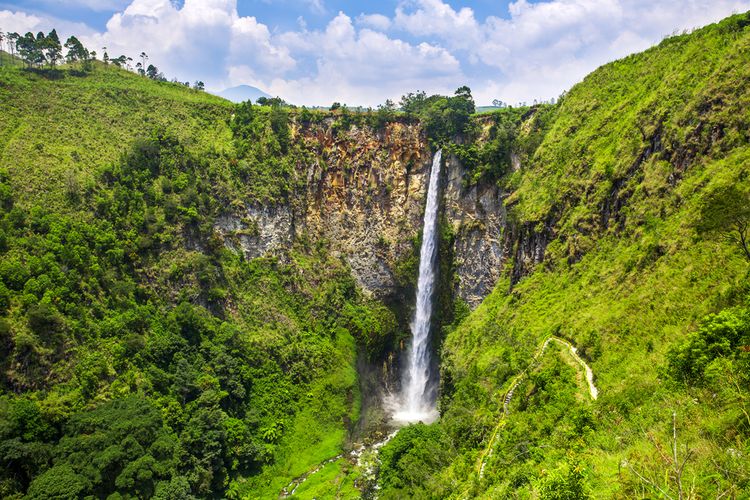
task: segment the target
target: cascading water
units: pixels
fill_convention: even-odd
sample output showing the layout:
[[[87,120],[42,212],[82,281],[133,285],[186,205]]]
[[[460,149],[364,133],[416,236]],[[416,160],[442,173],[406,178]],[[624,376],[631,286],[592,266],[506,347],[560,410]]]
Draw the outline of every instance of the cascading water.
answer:
[[[411,323],[412,339],[408,357],[407,376],[400,395],[398,405],[393,416],[394,421],[401,422],[432,421],[438,416],[431,388],[429,337],[432,312],[432,299],[435,282],[435,272],[437,252],[437,217],[439,201],[439,180],[441,165],[442,150],[438,150],[434,156],[430,176],[424,217],[415,313]]]

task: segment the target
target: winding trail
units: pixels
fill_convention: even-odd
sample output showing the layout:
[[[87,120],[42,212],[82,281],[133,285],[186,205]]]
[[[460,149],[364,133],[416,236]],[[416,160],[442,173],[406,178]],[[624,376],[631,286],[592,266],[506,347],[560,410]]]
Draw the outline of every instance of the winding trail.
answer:
[[[509,407],[515,390],[532,369],[536,368],[541,357],[551,342],[556,342],[567,348],[573,358],[583,369],[588,388],[588,392],[592,400],[596,400],[598,396],[598,390],[594,383],[593,372],[587,363],[577,354],[577,348],[567,341],[559,337],[549,336],[540,346],[535,353],[529,366],[512,380],[509,390],[505,393],[503,401],[503,412],[491,436],[487,446],[479,458],[477,465],[477,470],[480,481],[483,475],[487,459],[491,457],[498,432],[505,424],[505,418],[509,413]],[[348,453],[342,453],[321,462],[303,474],[293,479],[280,493],[279,498],[286,498],[293,495],[300,485],[327,465],[343,458],[358,462],[359,458],[366,449],[372,449],[377,450],[394,437],[398,430],[389,434],[383,439],[368,446],[362,445]]]
[[[509,408],[514,392],[518,386],[528,374],[531,369],[536,368],[541,357],[551,342],[556,342],[567,348],[575,361],[581,366],[584,371],[588,387],[588,392],[592,400],[598,399],[598,390],[594,383],[593,376],[593,372],[590,367],[577,353],[577,348],[567,341],[555,336],[551,336],[543,342],[534,355],[531,362],[528,367],[515,377],[512,381],[509,389],[505,394],[503,401],[503,412],[491,436],[487,446],[480,456],[477,465],[477,470],[480,481],[483,475],[487,459],[491,457],[498,432],[505,424],[505,418],[509,413]]]

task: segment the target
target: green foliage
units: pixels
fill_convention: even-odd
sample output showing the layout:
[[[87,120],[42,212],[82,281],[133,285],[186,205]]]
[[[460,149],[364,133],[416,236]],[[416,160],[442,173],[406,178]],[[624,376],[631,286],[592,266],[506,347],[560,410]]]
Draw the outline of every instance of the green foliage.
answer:
[[[233,107],[217,99],[123,74],[121,70],[98,68],[93,74],[53,83],[18,71],[0,72],[0,93],[14,87],[15,100],[5,100],[0,139],[20,152],[57,117],[69,93],[88,100],[96,110],[99,90],[125,87],[129,110],[110,134],[99,134],[96,114],[85,124],[89,131],[76,155],[68,154],[76,138],[76,113],[44,148],[63,152],[74,162],[91,162],[99,168],[77,173],[67,187],[36,189],[38,178],[54,175],[57,167],[37,149],[25,158],[33,168],[17,161],[0,169],[0,349],[2,398],[0,402],[0,453],[6,466],[0,474],[2,496],[86,495],[173,498],[221,496],[231,488],[251,497],[268,494],[295,473],[339,452],[359,412],[355,362],[358,350],[348,329],[375,349],[383,342],[371,328],[388,337],[393,327],[393,315],[378,303],[361,298],[347,269],[322,248],[296,250],[284,263],[272,258],[249,261],[226,250],[213,225],[235,199],[280,199],[294,188],[293,165],[302,147],[293,143],[286,110],[239,106],[232,121],[227,119]],[[58,84],[61,102],[53,99],[42,117],[17,115],[50,86]],[[237,167],[251,163],[270,176],[247,182]],[[36,119],[40,129],[21,142],[9,131],[18,126],[33,128]],[[114,97],[103,110],[118,114],[119,101]],[[134,127],[131,118],[155,124]],[[126,143],[107,143],[111,137],[128,139]]]
[[[73,499],[80,498],[90,491],[90,486],[84,477],[76,473],[74,469],[68,465],[59,465],[51,468],[39,476],[31,485],[28,492],[27,497],[33,499]]]
[[[672,378],[689,383],[703,383],[706,379],[706,371],[717,358],[743,358],[746,362],[749,358],[745,349],[750,343],[750,316],[746,310],[734,311],[726,310],[714,315],[710,315],[705,318],[697,331],[692,333],[681,343],[673,348],[667,353],[668,373]]]
[[[617,474],[626,463],[629,471],[651,471],[676,496],[676,468],[685,460],[681,481],[699,496],[742,495],[750,483],[750,468],[726,454],[729,447],[743,456],[750,447],[750,392],[747,377],[747,264],[736,222],[743,220],[750,155],[750,116],[746,102],[749,67],[744,56],[750,35],[746,13],[693,33],[668,39],[658,47],[601,67],[555,104],[531,108],[508,120],[513,137],[509,147],[519,158],[518,170],[477,175],[478,180],[496,178],[505,191],[514,262],[509,262],[494,292],[455,328],[448,328],[441,352],[441,426],[454,443],[448,465],[430,474],[451,485],[457,496],[501,498],[533,496],[580,483],[575,468],[585,472],[583,492],[607,498],[631,498],[656,491],[634,473]],[[571,340],[592,367],[600,398],[590,404],[581,371],[566,353],[549,351],[537,365],[531,363],[537,346],[552,334]],[[481,170],[480,152],[494,122],[483,115],[476,117],[468,141],[450,151]],[[679,460],[660,458],[672,444],[671,411],[683,416],[677,428]],[[503,417],[505,395],[518,374],[528,368],[532,371],[515,389],[507,416]],[[476,471],[477,455],[491,448],[481,481]],[[544,261],[535,264],[533,254],[542,249]]]
[[[546,500],[583,500],[589,498],[585,491],[584,483],[585,477],[581,465],[574,465],[564,462],[558,467],[546,475],[540,483],[539,488],[539,498]]]
[[[295,167],[302,153],[300,145],[292,144],[288,111],[280,105],[269,107],[254,106],[247,101],[237,105],[229,124],[232,131],[237,157],[231,160],[232,174],[242,182],[255,200],[271,204],[284,201],[298,188],[297,172]]]
[[[425,425],[420,423],[404,428],[380,450],[380,467],[379,484],[383,498],[401,498],[444,497],[448,490],[442,490],[433,475],[449,463],[451,448],[450,443],[440,427],[435,425]]]
[[[380,359],[393,344],[398,331],[398,324],[397,319],[392,311],[375,300],[368,303],[360,304],[347,304],[341,314],[345,321],[347,328],[364,347],[368,356],[371,360]]]
[[[736,245],[750,263],[750,194],[734,185],[720,187],[709,196],[702,208],[698,230],[705,233],[721,235]]]
[[[464,86],[457,89],[454,96],[450,97],[437,95],[427,96],[424,92],[410,93],[403,96],[400,102],[401,109],[408,115],[419,119],[433,145],[440,146],[454,140],[455,136],[464,132],[470,122],[470,118],[475,110],[474,102],[469,88]]]

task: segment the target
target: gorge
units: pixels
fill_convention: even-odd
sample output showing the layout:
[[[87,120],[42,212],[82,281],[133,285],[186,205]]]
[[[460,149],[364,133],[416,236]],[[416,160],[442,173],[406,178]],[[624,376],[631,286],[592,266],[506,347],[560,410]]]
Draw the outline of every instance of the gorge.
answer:
[[[750,16],[745,12],[693,32],[665,38],[658,46],[599,67],[555,102],[477,111],[470,89],[461,86],[453,95],[406,94],[399,110],[310,109],[283,104],[234,103],[176,83],[153,81],[99,60],[91,68],[0,65],[0,496],[10,498],[373,498],[560,498],[643,498],[665,496],[742,498],[750,488],[750,357],[750,288],[747,259],[741,247],[750,219]]]

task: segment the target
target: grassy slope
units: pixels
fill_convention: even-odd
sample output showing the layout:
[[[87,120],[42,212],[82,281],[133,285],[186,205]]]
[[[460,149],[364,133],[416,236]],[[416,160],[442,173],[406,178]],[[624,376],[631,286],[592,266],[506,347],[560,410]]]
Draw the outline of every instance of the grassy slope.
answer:
[[[672,411],[677,411],[680,445],[689,444],[695,451],[688,462],[684,481],[704,496],[748,486],[748,467],[726,461],[727,448],[748,449],[748,432],[729,406],[708,403],[709,393],[686,392],[667,383],[660,374],[665,365],[665,351],[692,331],[705,315],[742,302],[748,283],[748,265],[738,248],[720,237],[697,234],[695,227],[708,194],[722,186],[736,185],[747,194],[750,169],[750,31],[747,13],[691,34],[667,39],[657,47],[604,66],[584,79],[555,108],[542,142],[518,171],[503,179],[511,193],[507,201],[514,219],[530,224],[554,221],[555,239],[548,246],[544,264],[512,288],[505,278],[483,304],[447,337],[443,351],[443,379],[456,389],[445,397],[441,427],[452,437],[456,455],[450,466],[434,475],[433,493],[448,484],[453,495],[524,496],[538,494],[550,470],[568,462],[583,466],[595,498],[629,497],[654,493],[622,465],[627,460],[663,479],[667,467],[658,454],[656,445],[668,448]],[[539,379],[537,386],[516,392],[517,407],[505,424],[483,482],[479,483],[473,466],[502,410],[502,397],[510,379],[527,364],[538,345],[551,334],[564,336],[582,348],[596,375],[601,397],[594,405],[583,399],[566,401],[561,392],[539,398],[555,377]],[[602,225],[602,210],[616,185],[624,202],[618,218]],[[675,482],[671,479],[663,486],[676,495]]]
[[[98,167],[114,162],[128,148],[135,138],[158,126],[167,127],[193,151],[231,152],[231,135],[226,121],[231,112],[232,103],[207,93],[191,90],[179,84],[157,83],[119,69],[97,65],[96,71],[80,76],[72,76],[63,72],[34,74],[0,66],[0,98],[3,103],[3,112],[0,118],[0,163],[11,172],[21,204],[31,200],[65,210],[63,180],[72,175],[80,176],[82,184],[96,182],[94,175]]]
[[[43,258],[43,263],[31,269],[30,282],[9,285],[9,307],[2,313],[3,339],[9,350],[1,359],[4,373],[0,410],[0,440],[10,444],[21,436],[13,417],[27,401],[40,411],[44,432],[27,432],[21,439],[26,450],[45,449],[36,457],[17,458],[0,481],[2,496],[16,496],[26,483],[66,457],[57,444],[70,419],[108,401],[136,394],[162,411],[166,432],[188,447],[193,422],[200,422],[202,406],[220,411],[211,418],[217,443],[199,445],[194,459],[183,455],[174,466],[178,474],[187,474],[194,493],[230,491],[236,496],[275,497],[287,482],[340,450],[347,436],[345,421],[356,421],[358,409],[354,338],[330,308],[360,301],[345,268],[322,251],[300,246],[283,266],[271,261],[248,263],[211,245],[211,220],[228,203],[255,195],[231,169],[237,154],[228,121],[234,106],[222,99],[175,84],[153,82],[124,71],[98,65],[92,73],[77,75],[66,72],[30,72],[0,66],[0,178],[9,188],[8,206],[3,207],[3,260],[23,266]],[[169,322],[178,303],[193,302],[200,317],[208,317],[200,328],[200,345],[180,348],[194,371],[147,354],[171,337]],[[155,148],[154,129],[162,129],[179,144],[161,148],[162,162],[138,181],[127,181],[127,158],[140,150],[133,143],[144,138]],[[42,217],[81,231],[90,226],[89,240],[75,250],[87,256],[79,271],[84,279],[64,281],[68,246],[64,232],[50,231],[38,222]],[[29,315],[36,302],[49,303],[65,339],[62,351],[51,348],[46,335],[32,333]],[[145,330],[131,331],[129,325],[117,326],[137,307],[150,312]],[[200,390],[186,400],[173,391],[180,377],[197,377]],[[100,246],[105,232],[125,260],[115,270]],[[228,398],[230,378],[240,379],[249,396],[233,404]],[[175,472],[163,470],[137,488],[149,496],[155,483]],[[236,346],[215,332],[240,331]],[[24,346],[32,350],[32,371],[22,359]],[[80,389],[92,365],[95,374],[86,391]],[[142,342],[143,354],[133,355],[129,341]],[[246,465],[250,455],[262,456],[267,464]],[[187,471],[193,460],[203,461],[192,477]],[[206,458],[219,445],[223,459]],[[258,121],[270,136],[266,112]],[[176,204],[177,215],[168,215],[170,198]],[[44,279],[48,289],[29,288]],[[221,486],[221,470],[230,471]],[[21,394],[11,395],[12,383]],[[275,189],[253,185],[259,191]]]

